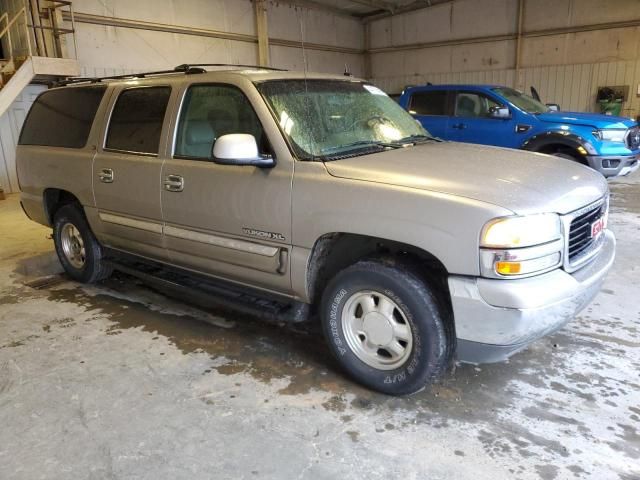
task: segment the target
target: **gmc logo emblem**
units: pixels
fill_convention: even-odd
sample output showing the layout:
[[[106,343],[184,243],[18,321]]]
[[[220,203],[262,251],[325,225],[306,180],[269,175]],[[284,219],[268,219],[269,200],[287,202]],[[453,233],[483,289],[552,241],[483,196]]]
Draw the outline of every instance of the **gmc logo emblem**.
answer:
[[[597,220],[591,224],[591,238],[596,238],[604,229],[604,217],[601,217],[601,218]]]

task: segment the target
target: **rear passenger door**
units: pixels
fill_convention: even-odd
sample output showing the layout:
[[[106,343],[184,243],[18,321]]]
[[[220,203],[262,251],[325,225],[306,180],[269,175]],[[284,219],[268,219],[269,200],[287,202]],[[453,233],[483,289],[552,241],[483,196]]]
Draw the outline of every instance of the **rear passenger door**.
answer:
[[[265,107],[260,112],[261,118],[247,96],[239,87],[224,83],[210,84],[194,84],[186,87],[177,120],[173,156],[164,163],[162,171],[162,207],[165,224],[165,240],[171,262],[180,266],[241,283],[245,282],[281,292],[290,291],[289,262],[291,231],[291,184],[293,172],[293,160],[284,156],[277,158],[273,168],[216,164],[212,159],[212,148],[216,140],[226,134],[242,133],[254,135],[261,153],[273,153],[262,122],[273,121]]]
[[[409,113],[417,120],[433,135],[443,139],[448,140],[448,125],[450,118],[448,104],[448,91],[444,90],[431,90],[427,91],[415,91],[409,99],[408,108]]]
[[[481,92],[460,90],[455,92],[454,109],[454,114],[449,123],[448,137],[455,141],[517,148],[517,138],[515,134],[515,122],[513,118],[504,119],[490,117],[490,108],[506,106],[497,100]]]
[[[93,166],[93,188],[97,209],[101,240],[108,246],[155,259],[166,260],[166,252],[163,247],[162,218],[160,199],[161,188],[160,175],[163,160],[159,154],[161,145],[167,136],[165,119],[172,90],[166,85],[124,87],[114,93],[111,103],[109,119],[102,144],[98,146]]]

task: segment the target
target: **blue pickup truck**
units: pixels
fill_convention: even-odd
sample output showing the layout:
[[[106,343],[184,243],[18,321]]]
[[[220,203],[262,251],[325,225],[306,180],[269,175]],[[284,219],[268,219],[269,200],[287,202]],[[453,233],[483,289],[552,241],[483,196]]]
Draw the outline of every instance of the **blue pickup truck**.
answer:
[[[446,140],[518,148],[555,155],[577,161],[590,166],[607,177],[629,174],[638,168],[640,159],[640,129],[635,121],[627,118],[590,113],[564,112],[555,110],[530,96],[508,87],[493,85],[426,85],[406,88],[398,100],[399,104],[407,110],[433,135]]]

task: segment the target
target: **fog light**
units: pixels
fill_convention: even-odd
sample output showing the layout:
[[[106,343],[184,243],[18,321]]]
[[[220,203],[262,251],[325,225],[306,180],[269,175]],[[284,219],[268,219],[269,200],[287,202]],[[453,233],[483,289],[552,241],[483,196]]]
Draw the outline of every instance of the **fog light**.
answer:
[[[616,168],[620,165],[620,160],[616,159],[603,159],[602,162],[602,167],[605,168]]]

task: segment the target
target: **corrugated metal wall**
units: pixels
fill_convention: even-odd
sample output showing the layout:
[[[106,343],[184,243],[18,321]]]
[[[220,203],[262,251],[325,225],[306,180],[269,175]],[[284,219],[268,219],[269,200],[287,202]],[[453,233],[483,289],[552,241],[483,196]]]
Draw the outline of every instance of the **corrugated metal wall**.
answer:
[[[415,85],[430,82],[437,84],[451,83],[458,84],[466,83],[481,84],[499,84],[528,90],[533,85],[546,103],[559,103],[563,110],[586,111],[598,111],[596,100],[597,89],[602,86],[629,85],[629,97],[623,106],[623,115],[635,118],[640,112],[640,98],[637,93],[640,82],[640,60],[615,62],[521,68],[518,82],[515,69],[435,73],[424,75],[399,76],[373,78],[374,83],[391,93],[398,93],[407,85]]]

